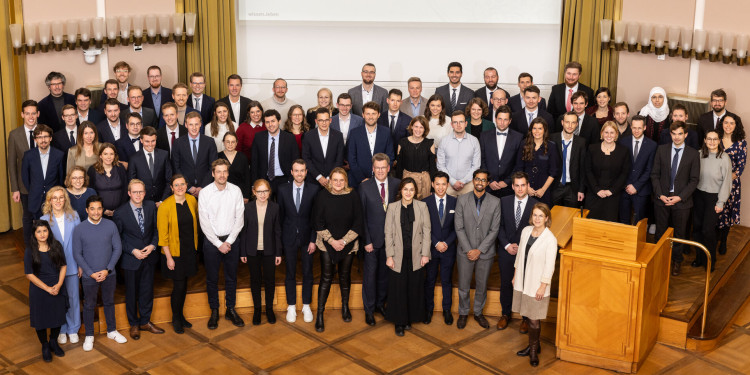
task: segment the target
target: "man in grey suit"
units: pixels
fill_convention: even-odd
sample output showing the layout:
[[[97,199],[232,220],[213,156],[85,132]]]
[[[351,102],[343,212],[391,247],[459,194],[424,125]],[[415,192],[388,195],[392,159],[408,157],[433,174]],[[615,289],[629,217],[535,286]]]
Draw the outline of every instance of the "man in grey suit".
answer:
[[[143,126],[150,126],[156,129],[157,123],[157,118],[156,113],[153,109],[144,107],[143,106],[144,97],[142,89],[139,86],[133,85],[128,86],[128,100],[129,106],[125,111],[121,111],[120,115],[122,122],[127,123],[127,117],[129,113],[136,113],[140,114],[142,118]]]
[[[458,62],[451,62],[448,66],[448,70],[447,74],[449,79],[449,84],[441,86],[436,89],[435,94],[440,95],[446,105],[446,113],[452,113],[455,111],[464,111],[467,104],[474,96],[475,92],[461,83],[462,73],[462,65]]]
[[[386,100],[389,92],[384,88],[374,84],[374,80],[376,75],[376,69],[373,63],[366,63],[363,67],[361,72],[362,80],[362,84],[349,89],[348,92],[352,99],[352,113],[361,117],[362,113],[363,105],[368,102],[373,101],[379,104],[381,108],[385,108],[387,105]]]
[[[459,315],[457,326],[460,330],[465,328],[469,312],[470,294],[470,287],[473,273],[475,277],[474,319],[485,329],[489,328],[489,323],[482,313],[486,301],[487,281],[496,252],[495,245],[495,240],[498,234],[501,216],[500,199],[490,194],[486,194],[485,188],[488,184],[489,172],[485,169],[478,169],[473,174],[473,193],[459,196],[456,205],[454,221],[458,242],[457,265],[458,265]]]
[[[409,98],[403,100],[399,110],[413,118],[417,116],[424,115],[425,110],[427,107],[427,99],[421,95],[422,93],[422,80],[418,77],[410,77],[407,82],[407,86],[409,94]]]
[[[38,110],[38,103],[33,100],[27,100],[22,103],[22,110],[21,115],[23,119],[23,125],[14,129],[9,133],[7,149],[8,151],[7,167],[9,174],[13,202],[22,204],[23,212],[22,220],[24,240],[27,244],[32,234],[31,231],[33,216],[32,212],[28,209],[28,191],[23,183],[22,174],[22,161],[25,152],[36,146],[33,133],[37,126],[37,121],[40,114]]]

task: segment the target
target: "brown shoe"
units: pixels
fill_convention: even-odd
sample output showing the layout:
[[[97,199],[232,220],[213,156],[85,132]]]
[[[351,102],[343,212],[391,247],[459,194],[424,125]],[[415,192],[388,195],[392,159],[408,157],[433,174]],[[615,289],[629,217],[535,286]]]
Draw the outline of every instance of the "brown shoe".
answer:
[[[504,315],[503,314],[497,324],[497,328],[498,330],[502,330],[506,329],[512,317]]]
[[[672,276],[678,276],[680,275],[681,267],[681,263],[679,262],[672,262],[671,273]]]
[[[130,327],[130,337],[135,340],[139,340],[140,338],[140,330],[138,326],[136,325]]]
[[[522,318],[522,320],[520,324],[519,332],[522,334],[527,334],[529,330],[529,328],[528,321],[525,319],[527,318]]]
[[[166,331],[156,326],[151,322],[149,322],[145,325],[140,326],[141,331],[142,330],[147,331],[153,334],[162,334]]]

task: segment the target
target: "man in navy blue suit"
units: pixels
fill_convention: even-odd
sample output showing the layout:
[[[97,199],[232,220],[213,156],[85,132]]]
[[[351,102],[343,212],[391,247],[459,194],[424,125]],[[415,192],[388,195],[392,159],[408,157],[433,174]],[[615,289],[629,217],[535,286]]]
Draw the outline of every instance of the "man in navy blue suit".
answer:
[[[512,128],[525,136],[528,133],[529,125],[535,118],[540,117],[544,119],[549,125],[553,124],[553,117],[544,110],[539,107],[540,99],[541,101],[540,90],[536,85],[531,85],[524,90],[523,95],[523,99],[525,103],[525,108],[518,111],[513,114]]]
[[[388,127],[392,136],[392,143],[394,150],[396,150],[401,139],[408,136],[407,129],[412,117],[404,113],[400,109],[402,102],[402,92],[398,89],[391,89],[387,99],[388,109],[382,112],[378,120],[378,125]]]
[[[212,120],[215,102],[214,98],[205,94],[204,92],[206,83],[205,76],[200,72],[195,72],[190,75],[189,80],[191,91],[191,93],[187,101],[187,106],[200,111],[203,124],[208,124]]]
[[[584,181],[585,171],[586,138],[574,134],[579,127],[579,118],[573,110],[563,115],[561,121],[562,131],[555,133],[550,136],[550,140],[554,143],[561,161],[561,172],[559,177],[554,182],[552,186],[552,195],[554,205],[560,205],[573,208],[579,207],[584,200],[585,192],[585,185]]]
[[[22,161],[22,180],[24,185],[28,191],[28,209],[35,220],[42,216],[42,205],[46,198],[46,194],[49,189],[55,186],[63,184],[63,152],[50,146],[53,132],[51,128],[43,124],[39,124],[34,131],[34,140],[37,146],[25,152]]]
[[[155,334],[163,334],[164,330],[156,326],[150,321],[153,304],[153,292],[154,270],[159,258],[159,254],[156,250],[158,243],[157,216],[157,210],[154,202],[144,199],[146,192],[145,184],[137,179],[132,179],[128,185],[128,193],[130,200],[115,210],[113,218],[121,237],[122,249],[121,267],[125,278],[126,294],[126,312],[128,321],[130,325],[130,336],[135,340],[140,339],[140,330],[145,330]]]
[[[495,120],[496,128],[493,130],[483,132],[480,137],[481,157],[481,168],[489,170],[490,176],[490,181],[488,187],[488,192],[498,197],[500,197],[512,194],[510,177],[515,167],[516,158],[523,144],[524,135],[509,128],[511,121],[511,109],[507,106],[503,105],[496,110],[496,116]]]
[[[512,112],[514,113],[522,111],[525,107],[525,103],[523,99],[523,94],[525,89],[533,84],[533,76],[526,72],[519,73],[518,80],[519,93],[509,98],[508,104],[511,108]],[[543,98],[541,98],[539,104],[539,108],[546,111],[547,109],[546,100]]]
[[[143,148],[140,139],[140,133],[143,127],[142,124],[142,118],[137,112],[132,112],[127,114],[125,118],[127,133],[128,133],[126,137],[121,137],[115,144],[120,162],[127,168],[131,156]]]
[[[106,119],[98,124],[96,124],[99,134],[99,143],[110,143],[114,145],[120,138],[127,137],[127,130],[125,125],[124,127],[124,121],[121,121],[120,113],[120,104],[117,99],[109,98],[105,103],[105,111]]]
[[[308,168],[310,172],[307,177],[309,182],[317,182],[323,187],[327,187],[329,182],[328,178],[331,170],[344,165],[344,140],[341,132],[330,128],[331,119],[328,110],[324,108],[319,108],[316,112],[316,127],[308,131],[303,138],[302,158],[306,161]]]
[[[141,149],[131,156],[128,168],[128,175],[129,179],[139,179],[146,185],[146,194],[144,199],[152,201],[156,203],[156,207],[159,207],[161,201],[171,195],[170,182],[173,173],[168,151],[156,148],[157,140],[157,131],[149,126],[141,130],[140,137]]]
[[[337,108],[339,109],[339,113],[330,118],[330,128],[338,131],[342,133],[345,145],[347,143],[352,130],[356,128],[364,125],[364,120],[362,117],[351,112],[352,106],[352,99],[350,95],[346,93],[341,93],[337,99]]]
[[[500,300],[503,314],[497,324],[497,329],[502,330],[506,328],[511,320],[511,310],[513,298],[513,286],[512,282],[515,271],[514,265],[522,230],[529,225],[529,217],[533,207],[538,201],[528,195],[529,181],[528,174],[519,170],[512,175],[512,187],[514,195],[501,198],[501,216],[500,229],[498,233],[499,246],[498,253],[498,260],[501,286],[500,293]]]
[[[53,133],[63,127],[62,116],[62,107],[67,104],[75,105],[75,97],[72,95],[63,91],[66,83],[66,78],[62,73],[53,71],[49,73],[45,79],[45,83],[49,90],[49,95],[39,101],[38,106],[40,114],[38,123],[47,125],[52,129]]]
[[[378,126],[377,121],[380,115],[380,106],[374,102],[368,102],[363,107],[363,114],[365,122],[365,126],[356,128],[351,131],[350,139],[347,143],[347,147],[348,160],[350,168],[349,177],[349,185],[356,188],[359,184],[373,176],[372,157],[378,153],[383,153],[387,155],[390,160],[394,160],[394,156],[392,138],[389,129],[383,126]]]
[[[251,147],[253,166],[251,173],[251,178],[253,182],[259,179],[265,179],[270,182],[272,197],[276,196],[279,186],[288,182],[292,179],[291,173],[293,161],[299,158],[298,150],[294,136],[290,133],[285,131],[281,131],[279,127],[281,115],[276,109],[269,109],[264,112],[264,123],[267,129],[256,134]]]
[[[89,121],[96,124],[104,120],[105,118],[103,111],[97,109],[91,108],[91,91],[88,89],[83,87],[76,90],[74,94],[75,96],[75,107],[77,111],[76,124],[79,125],[84,121]]]
[[[639,115],[635,115],[631,120],[630,128],[632,135],[620,138],[619,143],[625,146],[631,156],[632,169],[627,179],[626,183],[625,194],[623,194],[620,203],[620,222],[626,224],[631,224],[631,208],[633,212],[633,219],[636,223],[640,220],[646,217],[646,206],[650,201],[650,197],[652,190],[652,186],[650,176],[657,148],[657,144],[652,140],[644,136],[646,117]]]
[[[201,125],[201,119],[200,114],[196,111],[186,115],[185,121],[188,132],[187,137],[180,137],[176,141],[172,151],[172,156],[173,172],[176,174],[181,174],[185,176],[188,187],[188,192],[197,198],[201,189],[211,183],[213,180],[211,169],[211,165],[218,157],[216,145],[213,139],[200,133]]]
[[[160,67],[156,65],[152,65],[147,70],[147,75],[149,83],[149,89],[143,90],[143,107],[153,109],[156,115],[156,118],[160,118],[161,106],[168,102],[173,102],[172,94],[172,90],[162,86],[162,73]]]
[[[456,259],[456,234],[453,221],[455,212],[456,198],[447,194],[449,182],[449,177],[447,173],[438,170],[433,178],[432,185],[435,193],[423,199],[427,205],[431,221],[431,261],[426,265],[425,292],[425,304],[426,312],[424,324],[430,324],[433,315],[435,286],[439,268],[442,294],[442,308],[445,324],[450,326],[453,322],[453,317],[451,313],[452,299],[452,278],[453,270]]]
[[[685,141],[686,145],[700,151],[700,148],[703,143],[704,136],[698,134],[706,134],[701,127],[697,129],[701,132],[692,129],[688,129]],[[672,108],[671,118],[671,122],[680,121],[687,123],[688,117],[687,108],[680,103],[676,103]],[[671,143],[671,134],[668,128],[661,131],[658,145],[668,144]]]

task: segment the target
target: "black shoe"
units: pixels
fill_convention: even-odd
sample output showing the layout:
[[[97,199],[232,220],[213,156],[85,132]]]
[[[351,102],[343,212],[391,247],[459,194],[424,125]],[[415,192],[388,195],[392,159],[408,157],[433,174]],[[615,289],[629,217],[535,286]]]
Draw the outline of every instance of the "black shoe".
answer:
[[[448,311],[443,311],[445,325],[452,325],[453,321],[453,317],[451,312],[447,310]]]
[[[48,342],[42,344],[42,357],[45,362],[51,362],[52,360],[52,355],[50,350],[50,346]],[[57,338],[52,338],[55,339]]]
[[[208,329],[212,330],[217,328],[218,326],[218,322],[219,316],[218,309],[212,309],[210,318],[207,324]]]
[[[317,332],[324,332],[325,329],[324,324],[324,311],[319,309],[316,317],[315,328]]]
[[[679,262],[672,262],[671,269],[671,275],[674,276],[679,276],[681,271],[681,263]]]
[[[489,328],[489,324],[487,320],[484,316],[484,315],[480,313],[481,314],[475,315],[474,316],[474,320],[477,321],[482,328],[487,329]]]
[[[253,316],[252,320],[252,324],[255,325],[259,325],[261,324],[261,320],[262,312],[259,306],[258,308],[254,308]]]
[[[266,313],[267,319],[269,324],[274,324],[276,323],[276,319],[275,314],[272,308],[268,307],[266,309]]]
[[[404,327],[405,330],[409,331],[413,328],[412,327],[410,323],[408,325],[407,323]]]
[[[49,347],[52,352],[53,352],[55,356],[59,357],[63,357],[65,356],[65,352],[63,350],[59,345],[56,340],[56,338],[53,338],[49,343]]]
[[[182,326],[186,328],[192,328],[192,325],[188,320],[183,317],[181,319]]]
[[[695,268],[703,266],[703,263],[697,259],[692,262],[691,263],[691,267],[693,267]]]
[[[433,313],[433,311],[427,311],[425,315],[425,318],[423,322],[425,324],[430,324],[432,319]]]
[[[531,347],[527,345],[525,348],[517,352],[517,356],[526,357],[524,356],[529,356],[530,349]],[[537,346],[537,353],[540,353],[541,351],[541,347],[539,343]]]
[[[225,319],[232,321],[233,325],[237,326],[238,327],[244,327],[245,324],[243,320],[236,312],[234,308],[227,308],[225,315]]]
[[[468,315],[459,315],[459,317],[457,321],[457,328],[459,329],[463,329],[465,328],[467,323]]]
[[[344,322],[351,322],[352,320],[352,315],[349,308],[348,304],[343,304],[342,307],[342,318]]]
[[[183,323],[179,321],[173,321],[172,323],[175,333],[180,334],[184,334],[184,332]]]
[[[400,325],[395,325],[395,334],[400,337],[403,337],[404,335],[404,326]]]
[[[384,318],[385,316],[385,310],[384,306],[380,305],[375,307],[374,312],[377,313],[381,314]]]
[[[365,318],[366,324],[371,325],[369,326],[374,326],[376,323],[375,319],[372,313],[366,313]]]

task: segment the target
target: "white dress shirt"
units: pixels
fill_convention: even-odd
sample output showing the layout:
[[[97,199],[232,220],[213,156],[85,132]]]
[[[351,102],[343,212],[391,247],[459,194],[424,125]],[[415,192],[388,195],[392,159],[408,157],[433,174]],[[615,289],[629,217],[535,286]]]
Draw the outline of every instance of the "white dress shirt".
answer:
[[[365,128],[367,137],[370,149],[370,155],[372,156],[374,153],[377,131],[377,124],[371,133],[365,125]]]
[[[499,129],[495,128],[496,133],[496,140],[498,152],[498,159],[501,159],[504,151],[504,147],[507,141],[508,136],[507,134],[509,134],[509,129],[506,128],[504,131],[500,131]],[[504,136],[500,135],[497,133],[503,133],[507,135]]]
[[[216,183],[212,183],[201,190],[199,197],[199,214],[200,224],[205,236],[205,239],[218,248],[224,243],[217,238],[220,236],[228,235],[226,242],[233,244],[237,238],[244,225],[244,203],[242,193],[239,187],[231,183],[227,182],[224,190],[219,190]]]

